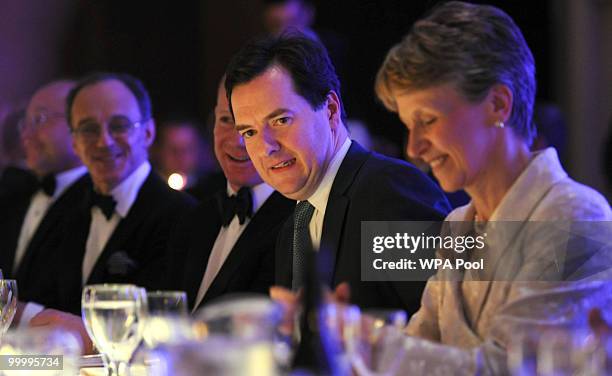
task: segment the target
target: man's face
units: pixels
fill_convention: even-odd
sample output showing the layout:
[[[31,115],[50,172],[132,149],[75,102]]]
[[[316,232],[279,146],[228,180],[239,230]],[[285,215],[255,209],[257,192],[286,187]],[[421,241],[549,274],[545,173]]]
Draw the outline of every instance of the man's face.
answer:
[[[67,95],[73,84],[66,82],[58,82],[46,86],[36,92],[29,103],[26,112],[26,116],[22,125],[21,138],[26,156],[26,164],[40,177],[48,174],[61,172],[77,166],[80,162],[72,147],[70,131],[65,116],[65,102]]]
[[[197,172],[199,160],[201,154],[199,136],[196,130],[188,125],[181,125],[181,123],[166,127],[163,132],[163,138],[160,143],[159,155],[161,167],[165,173],[180,173],[187,176]]]
[[[77,153],[87,167],[91,175],[95,186],[103,193],[107,193],[120,183],[148,158],[147,150],[154,138],[155,130],[152,119],[143,119],[138,106],[137,100],[130,90],[121,82],[117,80],[106,80],[87,86],[80,90],[75,98],[71,109],[72,127],[74,131],[73,144]],[[90,132],[84,132],[85,129],[96,129],[97,125],[100,131],[97,137]],[[116,131],[119,129],[129,129],[123,132]]]
[[[223,85],[218,89],[217,102],[215,109],[214,146],[215,155],[227,179],[231,186],[235,191],[244,186],[250,187],[259,184],[262,180],[255,168],[246,150],[243,139],[234,127],[234,122],[230,112],[228,102]]]
[[[248,153],[263,180],[287,197],[297,200],[306,200],[313,194],[322,179],[335,151],[334,134],[342,125],[339,119],[339,102],[335,95],[329,95],[320,109],[316,110],[301,96],[295,92],[291,76],[281,67],[273,66],[249,82],[235,87],[232,94],[232,104],[237,128],[244,139]]]

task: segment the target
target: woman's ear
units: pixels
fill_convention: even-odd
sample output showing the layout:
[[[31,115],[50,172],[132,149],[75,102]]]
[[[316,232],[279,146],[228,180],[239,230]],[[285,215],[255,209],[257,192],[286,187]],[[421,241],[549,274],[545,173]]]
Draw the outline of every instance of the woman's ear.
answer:
[[[507,85],[503,84],[494,84],[489,90],[487,97],[487,101],[489,105],[490,112],[489,113],[489,121],[492,125],[500,122],[505,123],[509,120],[512,112],[513,102],[513,93]]]

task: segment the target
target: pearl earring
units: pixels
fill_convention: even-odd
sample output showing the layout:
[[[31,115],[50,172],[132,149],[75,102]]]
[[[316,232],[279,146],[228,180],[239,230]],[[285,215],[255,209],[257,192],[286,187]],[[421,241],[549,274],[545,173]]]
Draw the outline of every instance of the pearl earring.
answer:
[[[494,126],[498,128],[504,128],[505,125],[503,121],[498,121],[494,123]]]

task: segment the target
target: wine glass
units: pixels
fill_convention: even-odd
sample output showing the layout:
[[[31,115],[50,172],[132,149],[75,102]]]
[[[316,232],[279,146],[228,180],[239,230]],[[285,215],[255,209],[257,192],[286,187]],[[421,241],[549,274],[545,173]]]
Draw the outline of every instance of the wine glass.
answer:
[[[355,306],[345,307],[343,314],[343,326],[342,330],[347,354],[354,371],[361,376],[385,376],[395,374],[399,367],[404,354],[404,342],[406,337],[403,332],[407,319],[406,313],[399,310],[373,310],[362,312]]]
[[[150,316],[188,316],[187,303],[187,297],[185,291],[162,291],[158,290],[156,291],[151,291],[147,292],[148,312]]]
[[[92,340],[100,352],[104,353],[109,359],[110,370],[112,375],[125,374],[128,370],[128,365],[134,351],[138,346],[142,339],[147,310],[146,291],[134,285],[122,284],[105,284],[101,285],[89,285],[84,288],[82,298],[82,312],[85,326]]]
[[[188,319],[187,300],[186,292],[180,291],[148,291],[147,296],[148,312],[143,337],[146,344],[149,348],[153,348],[160,344],[179,341],[192,338],[192,331],[191,324]]]
[[[16,312],[17,304],[17,284],[15,280],[5,279],[0,279],[0,339],[10,326]]]
[[[209,360],[221,366],[225,363],[218,361],[226,356],[228,361],[222,372],[218,371],[214,374],[236,374],[236,367],[242,370],[241,374],[278,374],[274,348],[274,341],[277,327],[282,314],[280,306],[266,296],[254,294],[242,294],[238,293],[227,295],[210,303],[198,312],[197,317],[203,324],[208,335],[204,340],[211,348],[224,347],[223,356],[219,355],[214,357],[208,356]],[[235,358],[244,360],[236,363]]]

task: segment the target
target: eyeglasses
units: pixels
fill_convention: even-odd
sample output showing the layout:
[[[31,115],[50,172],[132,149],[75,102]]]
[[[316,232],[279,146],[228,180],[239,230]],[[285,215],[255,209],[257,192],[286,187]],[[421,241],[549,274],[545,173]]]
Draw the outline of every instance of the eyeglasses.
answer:
[[[132,121],[124,116],[113,116],[107,123],[108,134],[115,140],[125,140],[133,133],[134,129],[138,128],[148,120]],[[78,138],[87,143],[92,143],[98,140],[103,131],[103,126],[94,120],[89,120],[81,123],[76,128],[72,129],[72,133]]]
[[[18,126],[20,132],[24,132],[26,129],[37,130],[41,128],[46,124],[52,119],[61,118],[65,118],[65,115],[63,113],[55,112],[46,112],[42,111],[44,112],[39,112],[30,117],[25,116],[19,121]]]

